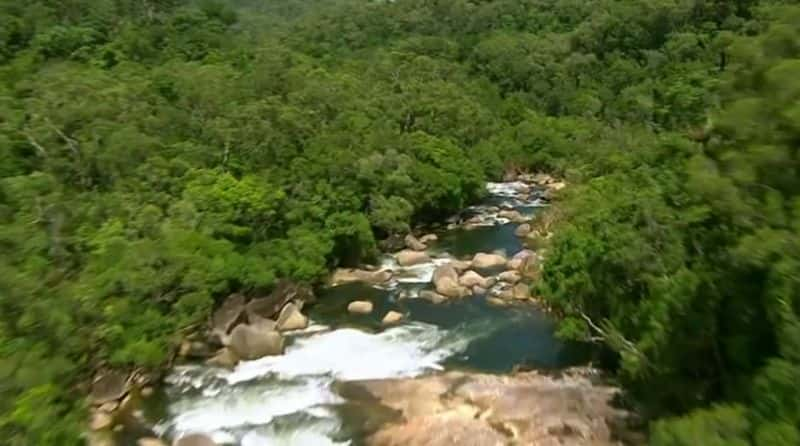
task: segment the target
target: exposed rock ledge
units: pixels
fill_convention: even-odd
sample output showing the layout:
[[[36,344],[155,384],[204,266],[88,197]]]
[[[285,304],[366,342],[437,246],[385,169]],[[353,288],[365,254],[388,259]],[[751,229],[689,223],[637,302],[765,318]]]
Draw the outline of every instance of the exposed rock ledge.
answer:
[[[397,417],[370,435],[366,442],[367,446],[416,446],[473,445],[477,446],[516,445],[558,446],[581,445],[602,446],[623,444],[615,438],[612,427],[624,425],[629,414],[610,405],[618,390],[598,382],[596,370],[582,368],[568,370],[555,377],[533,372],[518,373],[511,375],[495,375],[454,372],[420,378],[364,381],[342,384],[339,392],[352,401],[359,401],[367,407],[376,405],[396,411]]]

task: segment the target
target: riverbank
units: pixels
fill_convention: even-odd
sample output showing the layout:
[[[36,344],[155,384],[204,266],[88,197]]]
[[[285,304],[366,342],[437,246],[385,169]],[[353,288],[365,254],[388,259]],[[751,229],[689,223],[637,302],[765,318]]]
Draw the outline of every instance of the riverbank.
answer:
[[[220,340],[223,349],[216,353],[203,346],[185,343],[185,360],[170,373],[156,398],[140,416],[139,434],[117,435],[120,444],[134,445],[145,436],[176,440],[192,433],[203,433],[218,444],[366,444],[383,427],[389,428],[389,419],[374,420],[358,408],[363,406],[340,393],[341,386],[355,381],[413,379],[442,371],[454,371],[479,380],[486,372],[507,374],[520,367],[556,371],[588,362],[590,350],[579,344],[564,343],[554,338],[554,322],[539,309],[529,293],[540,260],[538,253],[525,247],[531,228],[531,218],[547,205],[547,188],[535,182],[490,183],[488,200],[452,218],[446,231],[406,238],[406,250],[384,256],[377,266],[334,273],[331,286],[321,289],[313,306],[304,308],[307,291],[284,287],[262,300],[248,301],[234,295],[212,318],[211,330]],[[267,319],[266,330],[280,335],[280,348],[247,358],[238,353],[235,361],[219,362],[220,352],[238,348],[230,341],[237,327],[259,325],[262,329]],[[550,392],[566,401],[575,393],[569,381],[556,381]],[[595,405],[601,413],[610,404],[610,397]],[[605,438],[603,433],[591,431],[588,438]],[[290,331],[278,326],[293,320]],[[198,361],[202,357],[214,356],[209,362]],[[415,257],[419,260],[409,263],[404,257]],[[507,375],[511,384],[517,375]]]

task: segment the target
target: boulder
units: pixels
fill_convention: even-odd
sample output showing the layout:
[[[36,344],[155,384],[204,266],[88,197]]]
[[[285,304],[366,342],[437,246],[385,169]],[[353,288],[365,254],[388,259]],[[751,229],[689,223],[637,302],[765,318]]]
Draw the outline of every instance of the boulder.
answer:
[[[459,278],[458,283],[463,286],[470,288],[474,287],[487,288],[491,287],[493,284],[491,279],[484,277],[477,273],[473,271],[467,271],[464,275]]]
[[[566,183],[562,181],[557,181],[559,182],[554,182],[547,184],[548,189],[555,191],[559,191],[565,188],[566,187]]]
[[[246,303],[243,294],[232,294],[226,298],[222,305],[212,314],[212,329],[218,336],[222,337],[230,332],[235,324],[239,322],[243,315]]]
[[[439,281],[446,277],[452,278],[457,281],[459,276],[458,277],[458,272],[455,267],[454,262],[449,262],[451,263],[444,264],[437,267],[434,271],[432,278],[434,284]]]
[[[555,180],[551,175],[543,173],[537,173],[530,178],[530,181],[539,185],[546,185],[551,183],[555,181]]]
[[[91,386],[91,399],[93,404],[97,405],[101,405],[107,402],[114,401],[121,399],[128,392],[127,381],[127,376],[121,373],[114,371],[110,371],[96,377]]]
[[[527,221],[528,219],[522,215],[519,211],[515,210],[501,210],[498,214],[498,218],[504,218],[514,223],[522,223]]]
[[[491,254],[479,253],[474,256],[472,263],[472,267],[478,269],[488,269],[500,267],[506,265],[507,260],[504,256],[497,254]]]
[[[389,325],[394,324],[401,321],[405,317],[402,313],[395,311],[389,311],[382,320],[382,325]]]
[[[506,271],[500,274],[498,277],[499,280],[513,285],[517,283],[521,280],[521,275],[519,271],[513,270],[509,270],[511,271]]]
[[[256,316],[266,319],[272,318],[289,302],[293,300],[309,300],[313,299],[313,293],[309,287],[282,280],[277,285],[274,291],[267,297],[255,299],[247,304],[246,309],[249,323],[252,323]]]
[[[389,270],[371,271],[355,269],[337,269],[332,276],[331,281],[332,285],[338,285],[347,283],[362,282],[373,285],[377,285],[385,283],[391,280],[393,273]]]
[[[444,277],[435,282],[435,286],[436,292],[446,297],[453,298],[459,298],[467,296],[471,293],[469,289],[459,284],[457,279],[453,279],[452,277]]]
[[[497,297],[491,296],[490,296],[486,298],[487,303],[494,306],[506,306],[509,304],[508,301],[502,299]]]
[[[428,248],[426,245],[411,234],[408,234],[404,239],[405,246],[409,249],[415,251],[424,251]]]
[[[525,237],[529,234],[530,234],[532,230],[531,225],[527,223],[523,223],[518,226],[515,230],[515,234],[516,236],[521,238]]]
[[[93,431],[97,431],[109,429],[113,424],[113,418],[111,414],[101,411],[97,411],[92,414],[89,428]]]
[[[426,244],[438,241],[438,236],[435,234],[427,234],[423,236],[418,240],[422,243]]]
[[[252,327],[262,331],[273,331],[277,330],[277,322],[271,319],[263,318],[257,315],[251,315],[249,325]],[[229,336],[228,341],[223,345],[229,345]]]
[[[283,354],[284,344],[284,338],[276,331],[263,330],[249,325],[238,325],[233,330],[230,337],[230,342],[229,349],[241,359],[248,360],[254,360],[265,356],[278,355]]]
[[[234,367],[239,362],[239,358],[231,349],[226,347],[218,351],[216,355],[206,361],[206,364],[213,366],[230,369]]]
[[[469,261],[459,260],[455,260],[450,262],[450,265],[459,273],[461,273],[471,268],[472,266],[471,262]]]
[[[475,285],[472,289],[472,293],[476,295],[483,295],[487,293],[488,291],[487,289],[482,287],[476,286]]]
[[[513,256],[511,260],[508,261],[507,267],[511,270],[522,271],[528,260],[536,255],[532,250],[522,250]]]
[[[163,441],[157,438],[151,437],[148,437],[144,438],[140,438],[137,442],[137,446],[168,446]]]
[[[203,434],[191,434],[182,437],[178,439],[174,442],[173,446],[219,446],[211,438]]]
[[[394,255],[399,265],[405,267],[411,266],[424,263],[427,263],[431,261],[431,259],[426,253],[417,251],[405,250]]]
[[[290,302],[291,303],[286,304],[281,311],[277,320],[277,331],[284,331],[299,330],[307,328],[308,324],[308,318],[300,312],[300,309],[295,304]]]
[[[369,301],[354,301],[349,304],[347,308],[348,312],[355,314],[368,314],[372,312],[374,307],[373,303]]]
[[[513,288],[503,288],[496,293],[496,297],[502,300],[509,301],[514,299],[514,295]]]
[[[434,291],[430,290],[424,290],[420,292],[419,297],[423,299],[427,300],[435,304],[439,304],[444,302],[448,299],[444,296],[439,294]]]
[[[519,300],[526,300],[530,298],[530,289],[529,285],[523,283],[519,283],[513,287],[513,298]]]

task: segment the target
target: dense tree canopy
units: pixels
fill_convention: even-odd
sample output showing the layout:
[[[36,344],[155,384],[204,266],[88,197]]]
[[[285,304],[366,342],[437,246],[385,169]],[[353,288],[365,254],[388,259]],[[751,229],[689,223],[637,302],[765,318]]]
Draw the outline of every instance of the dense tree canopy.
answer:
[[[392,2],[357,0],[69,0],[0,0],[0,315],[0,435],[12,445],[79,444],[84,414],[75,395],[96,367],[158,366],[167,359],[181,329],[204,319],[220,298],[232,291],[261,292],[283,277],[314,283],[335,265],[353,264],[376,255],[376,240],[407,231],[414,223],[436,220],[480,198],[486,178],[498,178],[509,168],[543,169],[565,176],[573,185],[558,205],[561,225],[549,247],[539,292],[564,318],[561,330],[565,336],[601,338],[619,354],[618,373],[653,422],[652,443],[658,445],[775,445],[800,443],[800,319],[800,166],[800,9],[794,1],[720,0],[399,0]]]

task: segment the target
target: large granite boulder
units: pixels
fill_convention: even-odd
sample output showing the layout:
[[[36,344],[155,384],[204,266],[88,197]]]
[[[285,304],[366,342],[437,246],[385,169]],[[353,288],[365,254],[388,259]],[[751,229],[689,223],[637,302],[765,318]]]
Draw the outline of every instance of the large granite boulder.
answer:
[[[404,239],[405,246],[409,249],[415,251],[425,251],[427,248],[426,244],[422,242],[415,237],[411,234],[408,234]]]
[[[308,324],[308,317],[302,314],[300,310],[296,304],[290,302],[284,306],[279,315],[277,321],[277,331],[284,331],[299,330],[307,328]]]
[[[431,259],[426,253],[418,251],[404,250],[394,255],[397,261],[400,266],[405,267],[412,266],[425,263],[429,263]]]
[[[353,301],[348,305],[347,309],[349,313],[356,314],[368,314],[372,312],[374,307],[373,303],[369,301]]]
[[[251,323],[258,318],[268,319],[273,317],[289,302],[294,300],[307,301],[313,300],[313,293],[308,286],[296,284],[288,281],[280,281],[276,287],[270,295],[266,297],[254,299],[247,304],[246,311],[248,319]]]
[[[348,283],[361,282],[371,285],[378,285],[383,284],[391,280],[393,275],[391,270],[370,271],[357,269],[337,269],[334,273],[331,279],[331,284],[335,286]]]
[[[228,296],[220,307],[212,314],[212,330],[218,337],[223,338],[229,333],[236,324],[242,321],[246,303],[245,297],[241,294],[236,293]]]
[[[474,271],[468,271],[457,280],[459,284],[468,288],[479,287],[484,289],[488,289],[490,287],[494,284],[494,279],[484,277]]]
[[[127,375],[114,371],[110,371],[105,373],[98,375],[93,382],[91,386],[91,392],[90,397],[93,404],[97,405],[101,405],[105,403],[118,400],[125,396],[128,391],[127,380]]]
[[[278,355],[282,354],[284,349],[284,340],[282,335],[276,331],[263,330],[249,325],[242,324],[235,327],[231,333],[229,347],[233,353],[243,360],[254,360],[265,356]]]
[[[476,269],[490,269],[505,266],[508,260],[503,256],[499,254],[495,254],[477,253],[473,258],[472,263],[472,267]]]

